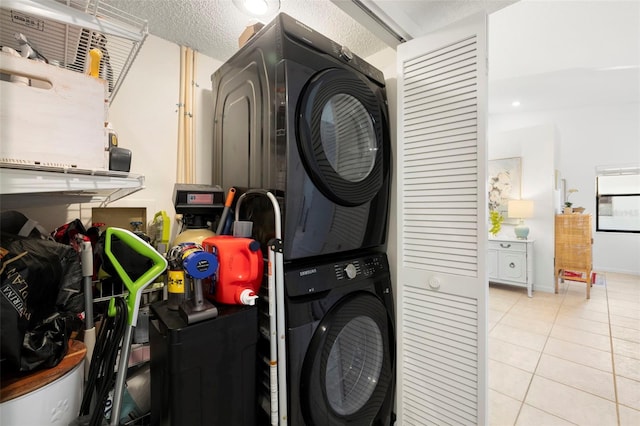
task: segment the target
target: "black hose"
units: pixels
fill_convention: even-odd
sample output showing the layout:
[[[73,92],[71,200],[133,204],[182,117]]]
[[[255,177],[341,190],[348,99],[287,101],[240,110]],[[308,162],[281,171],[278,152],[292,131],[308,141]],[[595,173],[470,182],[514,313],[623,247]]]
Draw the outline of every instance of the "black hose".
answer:
[[[107,316],[105,321],[100,330],[93,353],[87,382],[80,409],[80,416],[91,415],[88,425],[93,426],[100,426],[104,418],[104,411],[109,392],[114,388],[116,375],[115,368],[117,358],[127,326],[128,312],[125,300],[121,297],[116,297],[115,302],[116,313],[114,317]],[[91,402],[95,391],[95,404],[91,413]],[[111,415],[120,415],[112,412]]]

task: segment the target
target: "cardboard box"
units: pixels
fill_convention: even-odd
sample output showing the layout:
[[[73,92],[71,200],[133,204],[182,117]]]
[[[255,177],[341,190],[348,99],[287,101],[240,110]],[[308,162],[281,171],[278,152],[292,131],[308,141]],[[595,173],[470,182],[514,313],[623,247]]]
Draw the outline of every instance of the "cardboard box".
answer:
[[[264,27],[264,24],[257,22],[257,23],[250,25],[249,24],[241,34],[239,38],[239,46],[240,48],[244,46],[248,41],[249,39],[255,35],[258,31]]]
[[[69,168],[106,170],[108,166],[107,137],[105,126],[108,110],[106,81],[44,63],[0,52],[0,71],[3,75],[0,81],[0,92],[2,96],[0,107],[0,161],[7,163]],[[30,86],[27,79],[39,83]]]
[[[107,227],[116,227],[133,231],[133,228],[130,222],[143,222],[139,229],[139,230],[146,233],[147,225],[147,217],[146,208],[142,207],[94,207],[92,210],[92,223],[100,222],[105,224],[103,231]]]

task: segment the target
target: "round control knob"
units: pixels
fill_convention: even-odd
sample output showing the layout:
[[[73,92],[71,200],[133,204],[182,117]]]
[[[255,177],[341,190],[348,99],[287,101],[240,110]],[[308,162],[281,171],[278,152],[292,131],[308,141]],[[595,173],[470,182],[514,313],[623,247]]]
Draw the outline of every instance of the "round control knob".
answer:
[[[353,54],[350,50],[350,49],[344,46],[342,46],[340,51],[340,55],[343,59],[347,61],[351,61],[353,58]]]
[[[352,264],[348,264],[344,269],[344,270],[346,274],[349,279],[352,279],[356,277],[357,273],[356,267]]]

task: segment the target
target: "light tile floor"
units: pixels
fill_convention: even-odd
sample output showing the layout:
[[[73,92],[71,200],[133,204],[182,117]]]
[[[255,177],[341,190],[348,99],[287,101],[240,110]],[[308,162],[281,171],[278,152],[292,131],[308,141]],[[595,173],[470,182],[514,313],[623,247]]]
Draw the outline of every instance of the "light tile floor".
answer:
[[[559,294],[535,292],[533,298],[527,298],[526,289],[504,285],[491,284],[489,295],[489,408],[490,426],[528,425],[537,426],[557,425],[632,426],[640,425],[640,277],[606,272],[606,286],[594,285],[591,290],[591,299],[587,301],[585,283],[566,281],[561,285]]]

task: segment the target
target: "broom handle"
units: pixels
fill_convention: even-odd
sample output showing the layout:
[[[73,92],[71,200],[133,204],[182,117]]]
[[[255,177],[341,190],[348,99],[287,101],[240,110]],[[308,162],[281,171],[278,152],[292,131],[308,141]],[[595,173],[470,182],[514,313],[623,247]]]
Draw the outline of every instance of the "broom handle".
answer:
[[[130,354],[131,344],[134,327],[131,325],[127,325],[120,352],[120,357],[113,397],[113,404],[111,413],[110,426],[119,426],[120,422],[120,414],[128,369],[128,365]]]

